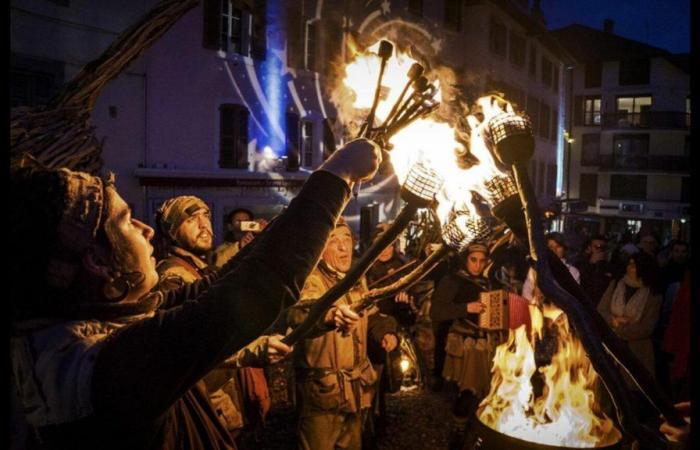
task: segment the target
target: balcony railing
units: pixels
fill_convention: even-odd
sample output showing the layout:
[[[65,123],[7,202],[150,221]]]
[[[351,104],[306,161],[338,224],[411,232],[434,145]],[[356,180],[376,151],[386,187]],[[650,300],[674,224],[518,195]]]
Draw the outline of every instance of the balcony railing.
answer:
[[[598,166],[601,171],[626,171],[633,172],[637,171],[648,172],[690,172],[690,158],[686,156],[653,155],[649,156],[622,157],[613,155],[599,155]]]
[[[602,128],[607,129],[686,129],[690,127],[690,114],[683,112],[655,111],[646,111],[648,112],[632,113],[622,112],[602,114]]]

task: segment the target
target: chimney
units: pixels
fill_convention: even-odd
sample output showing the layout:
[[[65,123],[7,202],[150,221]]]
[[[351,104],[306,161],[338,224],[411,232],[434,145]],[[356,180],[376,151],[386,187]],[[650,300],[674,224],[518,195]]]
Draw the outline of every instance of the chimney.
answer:
[[[613,34],[614,26],[614,21],[611,19],[605,19],[603,22],[603,31],[607,33]]]
[[[544,27],[546,24],[544,14],[541,8],[541,0],[534,0],[530,11],[533,19]]]

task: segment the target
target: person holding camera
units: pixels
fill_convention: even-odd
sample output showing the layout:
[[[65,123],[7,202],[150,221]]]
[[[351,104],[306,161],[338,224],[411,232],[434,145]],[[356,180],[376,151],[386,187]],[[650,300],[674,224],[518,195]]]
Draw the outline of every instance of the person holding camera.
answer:
[[[224,237],[224,242],[215,249],[212,258],[213,264],[217,267],[221,267],[232,257],[255,238],[255,236],[259,233],[266,227],[268,222],[262,218],[255,220],[252,211],[245,208],[237,208],[226,214],[226,223],[227,231]]]

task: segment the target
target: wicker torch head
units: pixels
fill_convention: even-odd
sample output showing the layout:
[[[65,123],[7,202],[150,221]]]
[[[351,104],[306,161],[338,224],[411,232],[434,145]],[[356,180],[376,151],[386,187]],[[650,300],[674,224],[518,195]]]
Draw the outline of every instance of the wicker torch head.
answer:
[[[480,217],[467,211],[461,211],[454,214],[452,220],[442,229],[442,238],[446,245],[455,250],[462,251],[474,241],[485,240],[489,235],[491,230],[488,222]]]
[[[444,183],[444,179],[435,171],[422,163],[418,162],[412,166],[401,189],[401,196],[406,202],[411,203],[420,207],[426,207],[432,203],[436,195]]]
[[[519,195],[517,186],[511,175],[504,175],[496,176],[484,182],[484,185],[488,193],[488,200],[492,207],[500,204],[511,196],[515,196]]]
[[[488,133],[493,145],[493,149],[495,156],[501,163],[509,166],[519,162],[524,162],[530,159],[534,152],[534,140],[532,132],[532,128],[530,120],[525,116],[520,116],[514,113],[506,112],[497,115],[490,119],[487,125]]]

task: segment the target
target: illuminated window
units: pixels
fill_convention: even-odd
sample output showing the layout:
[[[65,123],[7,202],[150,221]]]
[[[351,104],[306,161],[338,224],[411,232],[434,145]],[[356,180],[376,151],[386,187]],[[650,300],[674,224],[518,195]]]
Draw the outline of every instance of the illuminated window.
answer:
[[[223,168],[248,168],[248,125],[249,113],[247,108],[241,105],[231,104],[223,104],[219,106],[220,151],[219,166]]]
[[[616,102],[618,116],[617,117],[618,120],[624,122],[625,125],[644,126],[649,124],[649,117],[648,112],[650,111],[652,104],[652,96],[638,96],[636,97],[618,97]]]
[[[601,121],[601,97],[589,97],[584,100],[584,112],[583,125],[600,125]]]

